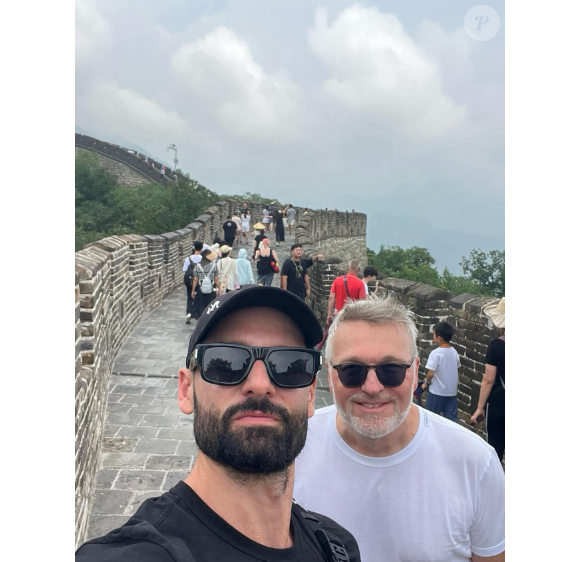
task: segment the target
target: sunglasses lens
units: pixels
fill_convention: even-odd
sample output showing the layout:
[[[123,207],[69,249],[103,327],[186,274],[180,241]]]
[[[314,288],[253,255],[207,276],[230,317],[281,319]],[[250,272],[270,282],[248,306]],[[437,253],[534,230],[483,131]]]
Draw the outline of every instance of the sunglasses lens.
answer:
[[[376,369],[377,377],[384,386],[394,387],[399,386],[404,382],[406,374],[406,367],[401,365],[385,363],[387,364],[378,365]]]
[[[367,370],[365,365],[355,364],[346,364],[341,366],[337,370],[341,383],[346,387],[352,388],[362,386],[363,383],[366,377]]]
[[[218,384],[236,384],[240,382],[244,376],[252,359],[249,350],[225,347],[211,347],[204,350],[203,358],[203,373],[205,378],[209,381]]]
[[[306,352],[295,350],[277,350],[270,353],[267,359],[270,372],[273,378],[278,385],[285,387],[304,387],[309,385],[313,382],[315,374],[315,359],[313,355]]]

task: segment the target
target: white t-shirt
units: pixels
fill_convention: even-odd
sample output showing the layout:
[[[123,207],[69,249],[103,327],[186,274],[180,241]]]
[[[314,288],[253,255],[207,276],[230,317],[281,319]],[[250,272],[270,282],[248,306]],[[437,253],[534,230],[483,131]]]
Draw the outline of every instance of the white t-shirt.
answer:
[[[303,508],[329,516],[350,531],[356,539],[364,562],[462,562],[470,560],[472,552],[486,558],[505,551],[505,477],[495,450],[478,436],[458,424],[420,408],[419,428],[411,442],[399,452],[386,457],[366,457],[356,452],[343,441],[336,428],[336,406],[318,409],[310,420],[306,445],[296,461],[294,497]]]
[[[250,224],[250,215],[246,216],[242,215],[241,218],[241,227],[242,231],[247,232],[249,232]]]
[[[183,267],[183,271],[186,272],[189,266],[190,262],[194,263],[195,264],[200,262],[203,256],[199,255],[192,255],[185,259]]]
[[[457,394],[458,382],[458,369],[460,366],[460,358],[454,347],[438,347],[430,353],[425,369],[434,370],[434,376],[431,384],[429,387],[429,392],[439,396],[454,396]]]

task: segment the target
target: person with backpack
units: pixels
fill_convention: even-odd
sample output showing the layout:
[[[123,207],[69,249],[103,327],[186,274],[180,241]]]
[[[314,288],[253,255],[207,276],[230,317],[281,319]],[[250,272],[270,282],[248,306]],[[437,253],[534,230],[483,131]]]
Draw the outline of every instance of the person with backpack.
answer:
[[[501,336],[491,341],[487,349],[485,371],[481,384],[478,406],[470,420],[473,425],[486,419],[486,429],[488,436],[488,443],[495,449],[500,461],[503,460],[505,448],[505,296],[498,302],[485,306],[482,312],[491,319],[496,328],[501,329]]]
[[[279,272],[278,259],[274,250],[270,249],[269,242],[271,241],[267,238],[263,238],[260,248],[256,251],[255,258],[257,261],[257,270],[258,274],[257,281],[258,284],[264,284],[267,286],[271,286],[273,281],[274,273]]]
[[[200,262],[202,258],[201,253],[203,249],[203,243],[200,241],[194,241],[193,254],[184,261],[183,269],[184,273],[184,283],[186,287],[187,296],[186,319],[186,324],[190,324],[193,311],[194,301],[192,295],[192,287],[194,275],[194,270],[195,264]]]
[[[191,294],[194,302],[192,317],[198,320],[202,313],[209,303],[215,298],[216,294],[215,284],[219,284],[219,278],[217,274],[217,264],[214,260],[218,257],[216,253],[206,249],[201,252],[202,259],[194,268],[194,275]]]
[[[232,248],[226,244],[220,247],[221,258],[217,263],[217,274],[220,281],[218,287],[218,295],[234,290],[239,287],[237,265],[236,260],[232,259],[230,255]]]

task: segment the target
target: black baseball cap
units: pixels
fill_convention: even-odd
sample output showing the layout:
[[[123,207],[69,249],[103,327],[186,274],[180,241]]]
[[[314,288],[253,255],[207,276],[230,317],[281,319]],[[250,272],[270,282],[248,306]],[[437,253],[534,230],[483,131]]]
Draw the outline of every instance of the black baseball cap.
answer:
[[[322,340],[323,334],[321,327],[312,309],[300,298],[288,291],[273,287],[250,284],[216,297],[206,308],[202,313],[191,336],[186,357],[186,367],[189,368],[190,358],[196,345],[201,342],[215,324],[227,315],[239,309],[254,307],[270,307],[282,312],[294,321],[301,331],[305,339],[306,347],[313,348]]]

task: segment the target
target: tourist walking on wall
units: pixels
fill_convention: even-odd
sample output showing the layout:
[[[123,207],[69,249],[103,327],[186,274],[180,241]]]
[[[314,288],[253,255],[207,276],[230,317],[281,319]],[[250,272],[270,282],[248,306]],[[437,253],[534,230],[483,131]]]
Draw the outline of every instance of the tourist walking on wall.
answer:
[[[186,317],[186,324],[190,324],[193,312],[194,300],[192,296],[192,288],[195,264],[199,263],[202,258],[201,253],[203,249],[203,243],[199,241],[194,242],[193,252],[184,262],[183,268],[184,274],[184,283],[186,287],[187,298]]]
[[[474,424],[486,420],[486,428],[489,443],[495,450],[500,460],[504,458],[505,442],[505,297],[498,302],[484,307],[483,311],[492,321],[495,326],[501,330],[501,336],[490,342],[486,355],[485,373],[481,385],[477,409],[471,418],[471,423]]]
[[[242,212],[240,216],[241,222],[241,229],[242,243],[247,245],[248,241],[248,234],[250,230],[250,223],[251,217],[249,212],[246,208],[246,210]]]
[[[309,422],[306,444],[296,463],[294,497],[305,508],[328,514],[350,530],[360,546],[362,560],[366,562],[400,561],[413,562],[441,561],[503,562],[505,558],[505,476],[494,449],[473,432],[412,403],[412,394],[417,385],[417,373],[420,361],[414,315],[394,297],[377,298],[348,302],[331,325],[326,348],[326,370],[335,405],[317,409]]]
[[[328,305],[327,324],[331,324],[334,317],[344,306],[347,300],[351,300],[366,299],[366,293],[364,283],[357,277],[360,270],[360,265],[358,260],[354,259],[349,262],[347,274],[339,277],[335,278],[331,287]]]
[[[269,248],[270,241],[268,238],[264,238],[261,243],[261,248],[256,253],[255,258],[257,261],[257,273],[258,271],[257,284],[261,283],[271,287],[275,271],[278,267],[278,261],[277,256],[274,250]]]
[[[375,267],[371,266],[365,266],[363,273],[363,280],[365,287],[366,294],[368,297],[370,293],[368,285],[373,281],[375,281],[374,289],[372,294],[376,294],[378,290],[378,282],[376,279],[378,275],[378,271]]]
[[[251,264],[247,257],[247,249],[240,249],[238,253],[238,259],[236,260],[238,275],[238,281],[241,286],[254,283],[254,277]]]
[[[215,285],[220,282],[216,271],[217,265],[215,261],[218,255],[210,250],[203,250],[201,254],[202,257],[201,262],[195,265],[194,274],[194,278],[192,286],[192,297],[194,300],[194,305],[192,315],[193,318],[198,319],[206,307],[216,297],[216,290]]]
[[[223,225],[224,239],[228,246],[233,247],[238,227],[235,221],[232,220],[232,216],[228,214],[226,222],[225,221]]]
[[[224,294],[225,292],[234,290],[239,287],[238,278],[238,274],[236,260],[233,259],[230,254],[233,249],[229,246],[225,245],[220,248],[221,258],[217,263],[217,274],[219,278],[219,287],[218,294]]]
[[[284,217],[282,212],[275,210],[273,214],[273,221],[275,225],[276,241],[276,245],[278,246],[280,242],[284,242],[285,240],[284,226],[283,221]]]
[[[288,224],[288,232],[292,234],[292,229],[295,224],[296,218],[296,211],[293,207],[292,204],[289,204],[285,212],[287,218]]]
[[[310,287],[308,274],[301,258],[302,252],[302,248],[298,243],[291,246],[291,257],[284,261],[280,274],[280,287],[291,292],[303,300],[310,296]]]
[[[236,248],[238,244],[239,244],[242,230],[242,222],[238,212],[234,212],[232,216],[232,220],[235,222],[237,227],[235,239],[236,243]]]
[[[266,229],[270,232],[272,232],[272,221],[271,223],[272,218],[267,208],[264,208],[262,212],[262,222],[265,226]]]
[[[457,394],[458,382],[458,370],[460,366],[460,359],[458,353],[450,344],[453,334],[453,327],[448,322],[438,322],[433,329],[433,341],[439,346],[430,353],[426,366],[427,371],[425,380],[422,387],[423,390],[429,389],[425,406],[427,410],[439,414],[452,421],[458,422],[457,412],[458,408]]]
[[[256,223],[253,227],[256,233],[254,240],[254,245],[252,253],[252,259],[255,259],[256,253],[259,248],[262,241],[268,237],[265,234],[265,226],[260,222]]]

